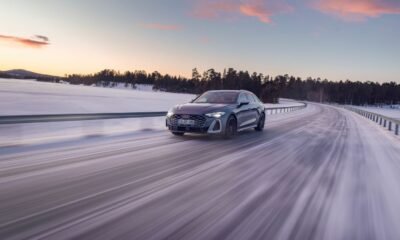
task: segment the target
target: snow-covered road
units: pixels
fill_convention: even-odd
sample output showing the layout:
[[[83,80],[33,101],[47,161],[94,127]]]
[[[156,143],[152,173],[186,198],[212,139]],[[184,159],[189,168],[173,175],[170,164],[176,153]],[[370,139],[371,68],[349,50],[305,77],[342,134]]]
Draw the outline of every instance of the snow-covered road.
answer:
[[[58,144],[49,144],[0,148],[0,235],[2,239],[239,239],[400,239],[400,139],[368,120],[350,111],[329,106],[310,104],[307,109],[286,114],[269,116],[265,132],[248,131],[229,141],[199,136],[174,137],[164,130],[90,138]]]

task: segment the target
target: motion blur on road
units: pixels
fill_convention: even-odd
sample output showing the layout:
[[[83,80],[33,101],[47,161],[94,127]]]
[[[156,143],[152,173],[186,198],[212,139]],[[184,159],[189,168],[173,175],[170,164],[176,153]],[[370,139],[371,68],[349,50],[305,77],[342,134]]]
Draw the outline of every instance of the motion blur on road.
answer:
[[[0,148],[0,239],[244,239],[400,239],[400,142],[399,138],[370,121],[348,110],[319,104],[309,104],[306,109],[267,117],[266,128],[263,132],[246,131],[239,134],[235,139],[229,140],[192,135],[181,137],[171,136],[166,130],[145,132],[139,135],[123,134],[112,136],[100,136],[59,144],[40,146],[17,146]]]

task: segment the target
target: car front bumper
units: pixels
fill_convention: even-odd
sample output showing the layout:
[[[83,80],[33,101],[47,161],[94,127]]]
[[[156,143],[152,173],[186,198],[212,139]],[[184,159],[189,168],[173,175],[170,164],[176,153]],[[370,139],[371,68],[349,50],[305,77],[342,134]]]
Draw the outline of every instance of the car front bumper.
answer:
[[[195,115],[198,116],[196,117],[201,116],[202,121],[198,121],[196,120],[194,125],[179,125],[177,120],[176,119],[176,115],[174,115],[170,117],[167,117],[166,121],[166,125],[169,130],[174,132],[178,132],[206,134],[219,134],[223,132],[224,127],[224,123],[223,119],[219,118],[212,118],[200,115]],[[193,115],[190,117],[196,119]]]

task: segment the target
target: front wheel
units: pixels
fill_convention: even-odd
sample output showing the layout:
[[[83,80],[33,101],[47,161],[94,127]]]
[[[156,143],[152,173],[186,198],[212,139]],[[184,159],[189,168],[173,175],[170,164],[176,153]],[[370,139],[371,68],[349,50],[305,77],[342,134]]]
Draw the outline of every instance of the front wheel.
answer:
[[[258,131],[263,131],[265,123],[265,114],[262,114],[259,121],[257,125],[257,127],[255,127],[255,130]]]
[[[225,129],[224,138],[226,139],[230,139],[234,137],[237,133],[237,124],[236,119],[232,116],[230,116],[227,121],[227,123]]]

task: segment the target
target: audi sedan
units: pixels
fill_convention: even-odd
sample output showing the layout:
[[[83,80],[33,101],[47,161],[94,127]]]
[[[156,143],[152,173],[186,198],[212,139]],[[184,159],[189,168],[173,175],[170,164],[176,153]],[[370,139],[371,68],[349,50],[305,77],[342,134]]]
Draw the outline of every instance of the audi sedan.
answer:
[[[226,138],[232,138],[240,131],[253,128],[257,131],[261,131],[264,129],[265,117],[265,108],[263,103],[251,92],[244,90],[215,90],[213,91],[207,91],[189,103],[178,105],[168,111],[166,119],[166,125],[172,134],[181,136],[187,133],[218,134]]]

